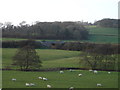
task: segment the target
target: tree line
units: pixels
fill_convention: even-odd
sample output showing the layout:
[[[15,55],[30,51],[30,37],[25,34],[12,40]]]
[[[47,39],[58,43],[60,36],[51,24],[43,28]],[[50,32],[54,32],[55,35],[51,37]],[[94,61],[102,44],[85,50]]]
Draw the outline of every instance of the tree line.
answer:
[[[53,39],[66,40],[64,39],[68,40],[71,39],[75,40],[73,39],[78,40],[84,40],[88,39],[88,36],[89,34],[87,30],[84,26],[83,24],[76,22],[37,22],[36,24],[30,25],[26,24],[23,22],[22,24],[21,22],[19,26],[15,26],[9,23],[6,26],[2,27],[2,35],[3,37],[16,38],[25,38],[32,39],[30,38],[35,39]]]
[[[102,44],[90,43],[74,42],[62,42],[61,44],[61,41],[57,41],[53,43],[51,43],[50,47],[45,46],[44,43],[45,42],[50,42],[48,41],[42,41],[28,40],[24,40],[22,41],[2,41],[2,48],[19,48],[24,46],[29,41],[32,46],[34,46],[34,48],[39,49],[41,48],[46,49],[44,48],[52,49],[50,48],[55,49],[69,50],[74,51],[86,51],[90,53],[94,53],[107,55],[116,54],[120,54],[120,47],[119,49],[120,45],[118,44]]]

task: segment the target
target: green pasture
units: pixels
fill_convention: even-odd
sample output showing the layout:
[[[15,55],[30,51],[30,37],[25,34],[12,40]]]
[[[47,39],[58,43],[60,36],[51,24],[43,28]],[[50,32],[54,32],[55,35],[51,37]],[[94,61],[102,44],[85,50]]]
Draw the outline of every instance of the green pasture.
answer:
[[[28,39],[18,38],[0,38],[0,40],[5,41],[15,41],[22,40],[26,40]]]
[[[88,40],[80,40],[83,42],[98,43],[110,43],[114,44],[118,43],[118,36],[111,36],[97,35],[90,35]]]
[[[117,35],[118,37],[118,28],[112,28],[98,27],[86,27],[89,29],[89,33],[92,34],[96,34],[109,35]]]
[[[71,51],[63,50],[47,49],[36,49],[37,53],[38,51],[38,55],[39,55],[42,62],[42,67],[40,68],[49,68],[64,67],[79,67],[79,60],[78,56],[80,55],[80,51]],[[3,48],[2,51],[2,64],[3,68],[16,68],[10,64],[12,64],[12,58],[15,54],[17,49],[13,48]]]
[[[92,72],[79,70],[74,70],[76,71],[71,72],[67,70],[62,74],[60,74],[59,71],[51,72],[31,72],[15,71],[3,71],[3,79],[2,81],[3,85],[3,89],[4,88],[48,88],[46,87],[48,84],[52,86],[52,88],[67,88],[71,87],[80,88],[117,88],[118,86],[118,73],[116,72],[111,72],[111,74],[107,74],[109,73],[106,71],[98,71],[97,75]],[[26,87],[25,84],[25,83],[34,83],[35,85],[36,86]],[[47,81],[39,80],[38,77],[45,77],[49,80]],[[97,87],[97,83],[101,83],[102,85],[101,87]],[[15,82],[10,79],[14,78],[18,79]],[[83,74],[81,77],[78,77],[79,72],[80,73]]]

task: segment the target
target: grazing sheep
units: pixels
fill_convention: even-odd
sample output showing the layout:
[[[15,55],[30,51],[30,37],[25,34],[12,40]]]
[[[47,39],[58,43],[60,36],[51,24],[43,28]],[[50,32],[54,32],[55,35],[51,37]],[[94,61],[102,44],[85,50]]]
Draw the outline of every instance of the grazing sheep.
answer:
[[[47,88],[51,88],[51,85],[47,85]]]
[[[43,77],[43,80],[46,81],[49,79]]]
[[[102,84],[98,83],[97,82],[97,86],[102,86]]]
[[[74,88],[75,87],[70,87],[69,90],[73,90]]]
[[[108,72],[109,75],[111,72]]]
[[[61,71],[60,70],[60,74],[63,74],[65,72]]]
[[[16,79],[14,78],[12,78],[12,81],[16,81]]]
[[[35,84],[33,83],[28,84],[31,86],[35,86]]]
[[[69,71],[72,72],[74,70],[70,69]]]
[[[42,80],[44,78],[41,77],[39,77],[37,78]]]
[[[79,77],[83,75],[82,74],[78,74]]]
[[[94,73],[97,74],[99,72],[96,70],[94,70]]]
[[[91,72],[94,71],[90,69],[89,71]]]
[[[32,86],[28,83],[24,84],[27,86]]]

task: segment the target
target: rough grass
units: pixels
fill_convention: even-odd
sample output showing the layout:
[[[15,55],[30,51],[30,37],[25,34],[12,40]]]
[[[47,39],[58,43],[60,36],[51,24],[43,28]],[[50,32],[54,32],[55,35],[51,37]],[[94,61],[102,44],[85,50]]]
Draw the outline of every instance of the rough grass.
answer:
[[[59,71],[53,72],[30,72],[14,71],[3,71],[3,88],[42,88],[46,88],[46,85],[49,84],[53,87],[51,88],[67,88],[71,87],[80,88],[117,88],[118,86],[118,74],[117,72],[113,72],[110,74],[109,74],[105,71],[99,71],[98,74],[93,74],[92,72],[86,71],[81,71],[77,70],[79,71],[68,72],[70,71],[64,71],[64,74],[60,74]],[[26,87],[25,84],[26,83],[35,83],[35,86],[31,87]],[[39,76],[48,78],[48,81],[39,80],[38,78]],[[100,87],[97,87],[96,85],[97,83],[100,83],[104,86]],[[15,78],[18,80],[14,82],[10,80],[13,78]],[[81,73],[84,75],[80,77],[78,77],[78,75],[79,73]]]

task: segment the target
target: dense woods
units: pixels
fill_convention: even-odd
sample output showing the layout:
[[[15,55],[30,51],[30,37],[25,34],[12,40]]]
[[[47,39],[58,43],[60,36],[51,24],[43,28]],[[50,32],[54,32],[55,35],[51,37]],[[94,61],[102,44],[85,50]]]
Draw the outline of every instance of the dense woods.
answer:
[[[25,24],[24,21],[22,24],[21,22],[19,26],[15,26],[11,24],[10,23],[3,27],[2,26],[2,31],[3,37],[22,38],[43,39],[55,39],[66,40],[64,39],[68,40],[70,39],[83,40],[88,39],[88,32],[86,28],[80,23],[76,22],[37,22],[36,24],[32,25]]]

